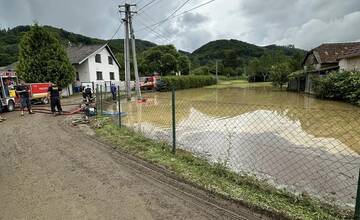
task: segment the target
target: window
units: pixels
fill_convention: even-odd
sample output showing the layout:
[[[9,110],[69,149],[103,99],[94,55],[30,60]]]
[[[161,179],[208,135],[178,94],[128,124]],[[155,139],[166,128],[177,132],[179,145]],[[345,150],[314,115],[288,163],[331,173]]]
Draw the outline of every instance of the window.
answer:
[[[103,76],[101,71],[98,71],[96,72],[97,80],[103,80]]]
[[[97,63],[101,63],[101,55],[100,54],[96,54],[95,57],[95,62]]]
[[[76,80],[79,81],[80,81],[79,72],[76,72]]]
[[[113,65],[113,60],[111,56],[108,56],[108,63],[111,65]]]
[[[115,80],[114,72],[110,72],[110,80]]]

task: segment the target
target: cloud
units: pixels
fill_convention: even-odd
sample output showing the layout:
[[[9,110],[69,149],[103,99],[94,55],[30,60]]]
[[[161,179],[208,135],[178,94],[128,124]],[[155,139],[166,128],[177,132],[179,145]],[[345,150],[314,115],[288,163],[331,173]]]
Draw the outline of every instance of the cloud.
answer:
[[[237,39],[259,45],[276,44],[294,44],[299,48],[309,49],[324,42],[357,41],[360,37],[360,29],[356,27],[360,22],[360,7],[359,0],[348,0],[344,1],[330,0],[218,0],[174,19],[169,20],[156,27],[152,26],[153,31],[143,27],[162,21],[184,3],[184,0],[158,0],[141,10],[134,18],[134,27],[138,38],[153,41],[159,44],[174,44],[180,49],[192,51],[208,41],[219,39]],[[35,20],[43,24],[60,27],[66,30],[98,38],[107,39],[111,37],[119,25],[121,18],[118,13],[118,5],[122,4],[124,0],[41,0],[0,0],[0,27],[5,28],[19,25],[30,24]],[[178,13],[185,11],[205,2],[207,0],[190,0]],[[141,0],[136,9],[140,9],[151,1],[147,0]],[[123,38],[123,29],[116,36],[116,38]],[[126,0],[130,3],[139,2],[138,0]]]
[[[198,13],[188,13],[178,19],[177,23],[184,26],[185,27],[189,28],[193,28],[197,27],[202,24],[209,20],[210,18],[206,16],[202,15]]]
[[[327,42],[353,41],[359,38],[360,34],[360,30],[353,30],[352,33],[337,33],[337,29],[343,29],[343,27],[349,27],[360,21],[359,17],[356,15],[360,10],[360,5],[358,0],[337,1],[333,0],[269,0],[267,1],[257,0],[251,1],[243,1],[239,8],[247,19],[246,25],[251,29],[246,33],[246,38],[255,43],[264,45],[273,43],[294,44],[298,47],[309,49],[323,42]]]
[[[294,41],[300,47],[309,49],[317,46],[325,42],[347,42],[351,41],[358,40],[360,36],[358,28],[359,23],[360,19],[360,11],[346,15],[342,18],[326,21],[318,19],[313,19],[300,26],[291,28],[286,31],[282,39],[275,42],[275,43],[280,44],[290,44]]]

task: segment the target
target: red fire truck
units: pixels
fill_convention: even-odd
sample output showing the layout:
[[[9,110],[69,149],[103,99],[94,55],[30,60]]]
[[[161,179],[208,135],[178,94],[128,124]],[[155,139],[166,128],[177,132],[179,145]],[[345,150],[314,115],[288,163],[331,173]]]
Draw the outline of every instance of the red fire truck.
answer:
[[[18,78],[14,71],[0,71],[0,112],[6,110],[10,112],[15,110],[16,105],[19,103],[19,98],[16,94],[16,86],[20,84],[18,82]],[[48,88],[50,85],[50,83],[31,83],[26,85],[28,85],[30,89],[30,98],[32,102],[40,102],[46,104],[49,102],[47,96]]]
[[[140,86],[141,90],[154,90],[155,88],[156,83],[160,78],[159,76],[155,75],[151,76],[143,77],[140,78]]]

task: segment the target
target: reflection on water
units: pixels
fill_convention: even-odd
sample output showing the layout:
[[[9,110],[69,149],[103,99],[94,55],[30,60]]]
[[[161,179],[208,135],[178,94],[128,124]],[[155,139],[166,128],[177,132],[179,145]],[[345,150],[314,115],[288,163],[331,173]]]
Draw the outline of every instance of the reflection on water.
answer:
[[[242,173],[244,172],[265,179],[279,187],[298,192],[306,192],[324,199],[333,199],[339,203],[353,204],[356,191],[357,176],[360,160],[358,153],[360,149],[360,139],[359,108],[345,103],[320,100],[301,94],[269,90],[264,88],[256,89],[199,89],[178,91],[176,104],[177,144],[182,148],[193,152],[214,162],[225,161],[232,170]],[[123,110],[129,114],[124,119],[126,124],[142,132],[148,137],[171,142],[171,101],[169,93],[152,93],[145,95],[148,101],[143,104],[128,102],[123,104]]]

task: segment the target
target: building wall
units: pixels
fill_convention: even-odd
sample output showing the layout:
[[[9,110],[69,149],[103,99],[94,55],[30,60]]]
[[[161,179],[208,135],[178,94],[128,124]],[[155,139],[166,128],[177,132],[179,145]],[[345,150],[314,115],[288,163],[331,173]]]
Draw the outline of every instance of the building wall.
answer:
[[[89,67],[89,71],[90,81],[95,83],[96,84],[104,85],[106,80],[107,81],[111,81],[115,83],[117,86],[119,83],[119,68],[114,59],[113,61],[113,65],[109,64],[108,60],[108,56],[111,56],[109,52],[106,48],[106,47],[101,51],[99,53],[101,56],[101,63],[96,63],[95,60],[95,54],[89,57],[88,59]],[[103,76],[103,80],[97,80],[97,76],[96,71],[101,71]],[[110,72],[114,72],[115,80],[110,80]]]
[[[341,59],[339,62],[339,66],[341,70],[345,70],[349,71],[354,70],[360,71],[360,56],[358,57],[349,58]]]
[[[76,86],[81,86],[81,83],[84,82],[91,82],[89,68],[89,64],[88,60],[87,60],[82,63],[83,64],[75,65],[76,72],[80,73],[79,74],[79,81],[76,81]]]

